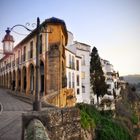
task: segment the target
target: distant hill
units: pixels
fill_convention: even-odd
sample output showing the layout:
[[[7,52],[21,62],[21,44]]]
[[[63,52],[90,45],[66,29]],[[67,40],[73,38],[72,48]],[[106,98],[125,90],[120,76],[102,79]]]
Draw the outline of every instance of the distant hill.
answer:
[[[123,76],[123,79],[127,82],[131,84],[136,84],[140,83],[140,75],[136,74],[138,75],[131,75]]]

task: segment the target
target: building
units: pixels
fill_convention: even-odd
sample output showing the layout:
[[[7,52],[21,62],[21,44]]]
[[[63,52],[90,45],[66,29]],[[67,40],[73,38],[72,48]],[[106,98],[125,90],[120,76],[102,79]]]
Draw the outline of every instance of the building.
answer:
[[[35,79],[36,79],[36,43],[37,38],[36,37],[36,29],[34,30],[17,45],[14,47],[13,54],[11,55],[6,55],[1,59],[0,60],[0,86],[7,88],[14,91],[18,94],[23,94],[27,96],[34,96],[36,91],[36,86],[40,87],[39,88],[41,98],[42,97],[48,101],[50,103],[60,107],[69,106],[75,105],[74,104],[74,94],[72,90],[70,90],[66,89],[66,66],[65,47],[67,44],[68,38],[67,29],[64,21],[60,19],[52,17],[53,18],[46,19],[41,25],[41,27],[44,27],[44,31],[40,33],[39,40],[40,40],[39,53],[39,64],[40,64],[38,76],[38,85],[36,85]],[[50,33],[45,33],[45,31],[49,28],[53,31]],[[67,95],[71,97],[72,98],[68,98]],[[47,29],[46,28],[47,25]]]
[[[81,80],[81,57],[77,56],[75,56],[77,55],[66,48],[66,67],[67,83],[67,88],[70,89],[74,89],[75,94],[76,98],[76,102],[83,102],[82,94],[81,93],[82,89]]]
[[[78,95],[76,93],[77,97],[79,94],[81,99],[77,99],[77,102],[81,102],[88,103],[89,105],[90,101],[90,46],[84,43],[79,42],[75,41],[73,41],[73,37],[74,38],[72,33],[70,32],[68,32],[68,45],[65,47],[69,50],[75,54],[75,56],[79,56],[81,59],[81,63],[79,63],[81,68],[81,75],[80,73],[81,81],[81,87],[75,89],[78,94]]]
[[[102,110],[102,109],[105,110],[114,110],[115,108],[115,99],[116,99],[120,96],[120,92],[121,88],[119,85],[119,75],[114,69],[112,64],[109,64],[111,63],[107,60],[101,59],[102,70],[103,70],[105,78],[105,81],[108,87],[107,92],[109,93],[105,94],[101,99],[100,97],[100,104],[99,109]]]
[[[101,59],[102,68],[103,70],[106,81],[106,83],[108,86],[108,94],[113,96],[114,94],[119,95],[118,91],[118,87],[119,75],[114,69],[112,64],[109,64],[111,63],[107,60],[105,60]]]

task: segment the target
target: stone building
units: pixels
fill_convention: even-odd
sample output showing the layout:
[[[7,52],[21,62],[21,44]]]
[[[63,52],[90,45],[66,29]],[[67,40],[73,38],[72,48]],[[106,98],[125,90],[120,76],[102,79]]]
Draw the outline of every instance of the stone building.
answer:
[[[35,78],[36,80],[36,38],[36,29],[34,30],[17,45],[14,47],[12,55],[6,55],[1,59],[0,60],[0,86],[7,88],[14,91],[18,94],[23,94],[27,96],[34,96],[35,94],[36,86],[40,87],[39,88],[41,98],[42,97],[43,97],[49,102],[59,107],[70,106],[74,105],[74,92],[70,90],[66,89],[66,66],[65,47],[67,44],[68,37],[67,33],[67,29],[64,21],[60,19],[52,17],[52,18],[47,19],[39,26],[43,27],[44,31],[40,33],[40,37],[39,38],[40,42],[39,51],[39,65],[40,63],[39,70],[40,68],[38,75],[38,85],[36,85]],[[49,30],[47,29],[51,29],[52,33],[45,33],[45,30]],[[67,95],[70,96],[71,94],[71,98],[68,98]]]

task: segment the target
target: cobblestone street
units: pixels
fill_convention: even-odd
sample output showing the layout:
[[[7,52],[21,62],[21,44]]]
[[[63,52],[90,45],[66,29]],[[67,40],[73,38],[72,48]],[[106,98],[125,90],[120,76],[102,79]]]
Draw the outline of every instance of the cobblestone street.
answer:
[[[32,107],[31,105],[17,99],[12,96],[6,92],[6,90],[0,88],[0,102],[2,105],[3,110],[0,114],[0,140],[19,140],[21,139],[22,123],[21,121],[22,117],[22,113],[25,112],[26,112],[32,109]]]

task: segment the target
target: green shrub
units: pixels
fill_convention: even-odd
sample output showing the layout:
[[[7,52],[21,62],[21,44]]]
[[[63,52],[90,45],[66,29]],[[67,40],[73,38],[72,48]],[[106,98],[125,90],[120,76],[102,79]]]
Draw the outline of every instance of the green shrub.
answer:
[[[133,113],[131,120],[133,124],[137,124],[138,122],[138,117],[134,114]]]
[[[115,121],[109,114],[110,113],[102,113],[102,114],[98,111],[96,109],[93,105],[82,104],[78,104],[77,106],[80,110],[81,114],[81,125],[84,129],[88,129],[90,127],[94,127],[96,131],[95,130],[96,135],[96,139],[99,140],[132,140],[132,138],[125,127],[119,122]],[[109,116],[108,118],[108,114]]]
[[[91,127],[91,128],[95,128],[95,124],[93,119],[91,119],[89,115],[84,111],[79,112],[81,113],[81,126],[85,129],[87,129]]]

